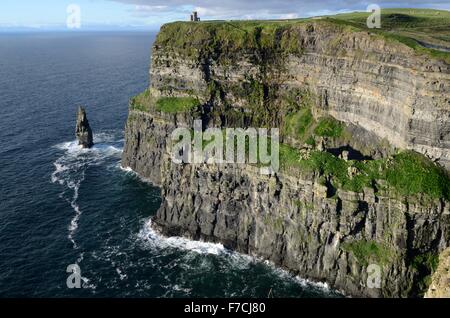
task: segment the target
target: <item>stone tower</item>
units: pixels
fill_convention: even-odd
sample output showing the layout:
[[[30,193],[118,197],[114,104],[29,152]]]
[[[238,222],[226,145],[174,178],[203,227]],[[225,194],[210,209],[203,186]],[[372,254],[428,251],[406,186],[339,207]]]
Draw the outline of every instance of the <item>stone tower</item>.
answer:
[[[198,17],[198,13],[197,11],[193,11],[190,17],[191,21],[191,22],[195,22],[200,21],[200,18]]]

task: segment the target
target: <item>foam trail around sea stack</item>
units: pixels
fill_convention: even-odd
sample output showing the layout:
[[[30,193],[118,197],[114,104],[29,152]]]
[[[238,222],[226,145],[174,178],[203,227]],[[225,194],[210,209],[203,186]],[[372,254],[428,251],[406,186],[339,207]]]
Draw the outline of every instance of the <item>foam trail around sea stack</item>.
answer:
[[[51,182],[63,186],[63,190],[60,194],[60,198],[66,200],[73,210],[75,212],[68,226],[68,238],[73,245],[74,249],[79,249],[75,239],[75,235],[78,229],[79,221],[82,215],[82,211],[78,203],[79,197],[79,190],[85,178],[85,172],[89,167],[98,166],[105,162],[106,159],[113,157],[119,161],[123,145],[123,132],[117,131],[108,131],[93,135],[95,144],[91,149],[85,149],[78,145],[76,140],[61,143],[53,146],[63,152],[62,154],[53,164],[55,168],[51,176]]]

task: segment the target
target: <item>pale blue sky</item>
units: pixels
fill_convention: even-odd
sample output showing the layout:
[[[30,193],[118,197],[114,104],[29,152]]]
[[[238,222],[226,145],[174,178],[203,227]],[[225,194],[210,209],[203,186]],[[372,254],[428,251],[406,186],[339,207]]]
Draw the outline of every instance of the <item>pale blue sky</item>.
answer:
[[[69,4],[77,4],[81,9],[81,29],[156,29],[163,23],[176,20],[186,20],[193,9],[198,10],[202,18],[209,19],[293,18],[358,10],[363,12],[369,3],[376,3],[382,7],[418,7],[442,9],[450,10],[450,0],[436,0],[422,1],[416,0],[404,1],[400,0],[392,1],[380,0],[376,1],[318,0],[256,0],[252,1],[238,0],[81,0],[0,0],[0,29],[12,29],[29,28],[41,30],[66,29],[66,22],[68,15],[66,9]]]
[[[182,5],[170,12],[159,12],[163,7],[155,7],[152,12],[148,12],[150,7],[143,7],[138,5],[107,0],[0,0],[0,29],[11,28],[57,29],[65,29],[68,16],[67,7],[71,4],[75,4],[79,6],[81,10],[81,28],[96,29],[138,28],[143,29],[157,29],[159,25],[168,21],[184,19],[194,7]]]

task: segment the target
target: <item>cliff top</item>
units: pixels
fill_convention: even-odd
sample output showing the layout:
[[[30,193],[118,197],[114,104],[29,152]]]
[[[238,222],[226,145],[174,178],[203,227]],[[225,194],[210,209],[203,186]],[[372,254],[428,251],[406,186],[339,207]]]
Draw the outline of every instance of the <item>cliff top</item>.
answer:
[[[383,11],[382,30],[367,28],[365,22],[370,13],[356,13],[326,17],[292,20],[175,22],[164,25],[156,40],[152,57],[151,86],[149,90],[131,100],[130,109],[141,112],[149,112],[163,120],[178,115],[188,118],[202,114],[219,127],[279,127],[281,131],[280,167],[292,175],[320,176],[322,183],[331,185],[330,189],[341,189],[361,193],[366,188],[376,188],[387,195],[416,196],[420,199],[450,199],[450,177],[444,169],[429,159],[445,158],[447,147],[445,121],[426,119],[442,117],[449,110],[446,98],[448,72],[450,64],[449,53],[425,47],[419,40],[400,34],[407,31],[412,34],[427,33],[431,37],[450,43],[445,26],[450,27],[450,13],[445,11],[401,9]],[[352,113],[348,104],[356,109],[368,106],[368,118],[380,124],[354,122],[346,116]],[[428,145],[440,151],[435,157],[417,145]],[[354,148],[356,155],[352,158],[342,154],[345,147]],[[448,65],[437,59],[429,59],[425,54],[448,60]],[[373,65],[386,65],[381,72],[378,67],[370,74]],[[434,28],[442,28],[441,33],[429,31]],[[407,112],[398,112],[396,108],[405,108]],[[392,72],[391,64],[400,66]],[[405,149],[418,150],[422,155],[412,152]],[[362,94],[368,98],[354,99]],[[411,94],[412,99],[404,99]],[[398,130],[400,138],[395,137]]]
[[[442,10],[420,9],[386,9],[381,12],[381,29],[369,29],[366,25],[366,20],[370,13],[364,12],[358,12],[328,16],[287,20],[239,20],[229,21],[217,20],[197,22],[174,22],[166,24],[162,27],[155,44],[183,48],[188,55],[192,55],[192,51],[199,47],[213,48],[220,44],[232,50],[263,48],[273,48],[274,46],[289,53],[298,49],[298,38],[294,30],[300,28],[308,28],[321,24],[324,28],[331,27],[336,31],[345,32],[369,32],[375,36],[379,36],[389,41],[403,44],[411,48],[418,54],[426,54],[434,58],[445,61],[450,65],[450,12]]]

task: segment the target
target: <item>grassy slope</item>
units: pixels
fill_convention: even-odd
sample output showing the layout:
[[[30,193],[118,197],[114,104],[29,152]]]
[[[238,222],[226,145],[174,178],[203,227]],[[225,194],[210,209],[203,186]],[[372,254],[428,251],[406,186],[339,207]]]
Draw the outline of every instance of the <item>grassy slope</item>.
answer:
[[[183,53],[189,56],[193,56],[199,53],[197,48],[201,47],[204,55],[206,49],[212,51],[219,45],[230,51],[236,50],[275,49],[287,53],[300,53],[299,42],[294,32],[288,31],[297,25],[314,21],[318,23],[332,23],[343,31],[352,31],[369,30],[366,25],[366,20],[370,13],[356,12],[324,17],[317,19],[269,20],[231,21],[175,22],[164,25],[157,39],[157,44],[184,50]],[[444,60],[450,63],[450,52],[425,47],[424,45],[431,45],[441,49],[450,49],[450,12],[441,10],[421,9],[382,9],[381,29],[370,29],[370,32],[380,35],[389,40],[400,42],[414,49],[419,53],[426,54],[438,59]]]
[[[420,9],[382,9],[381,26],[383,30],[405,35],[410,36],[419,40],[425,38],[432,42],[446,46],[450,46],[450,12],[442,10]],[[334,18],[355,23],[362,28],[366,28],[366,20],[370,13],[364,12],[350,13],[335,15]]]
[[[312,151],[308,158],[301,158],[299,150],[287,145],[280,145],[280,164],[283,169],[288,169],[293,168],[301,171],[318,172],[323,176],[329,178],[334,187],[352,191],[361,192],[366,187],[370,188],[379,180],[386,180],[389,186],[396,191],[397,194],[404,196],[417,196],[424,195],[425,197],[435,199],[440,197],[450,201],[450,181],[448,173],[442,168],[436,165],[422,155],[411,151],[404,151],[397,154],[391,159],[381,159],[365,161],[346,161],[324,151]],[[354,176],[349,176],[349,169],[354,169]]]
[[[299,39],[292,33],[287,31],[292,27],[308,20],[258,21],[253,21],[214,21],[194,22],[175,22],[164,25],[156,40],[156,45],[160,45],[166,47],[170,47],[188,57],[204,56],[209,53],[214,53],[218,47],[224,48],[229,52],[242,52],[248,50],[253,51],[263,49],[267,50],[271,49],[275,49],[280,52],[289,53],[298,53],[299,47]]]
[[[450,51],[450,12],[443,10],[421,9],[383,9],[381,13],[381,29],[371,29],[371,31],[382,35],[390,39],[396,40],[405,44],[413,48],[417,51],[428,54],[436,58],[442,59],[450,63],[450,53],[445,51]],[[366,21],[370,13],[364,12],[355,12],[332,16],[332,18],[352,24],[363,29],[367,29]],[[433,48],[426,48],[425,45]]]

